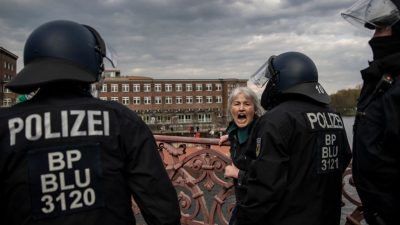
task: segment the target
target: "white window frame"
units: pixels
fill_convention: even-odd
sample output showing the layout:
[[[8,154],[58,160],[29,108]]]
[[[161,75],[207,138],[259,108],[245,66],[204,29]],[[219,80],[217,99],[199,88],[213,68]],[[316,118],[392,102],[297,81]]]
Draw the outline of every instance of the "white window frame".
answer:
[[[157,96],[155,97],[154,98],[154,103],[157,104],[162,104],[162,97],[161,96]]]
[[[172,84],[165,84],[165,92],[172,92]]]
[[[130,98],[128,97],[122,97],[122,104],[125,105],[129,105],[130,103]]]
[[[12,102],[12,99],[10,98],[4,98],[3,101],[3,106],[7,107],[10,106],[11,106]]]
[[[212,91],[212,84],[208,83],[206,85],[206,91]]]
[[[101,92],[107,92],[107,84],[102,84],[102,87]]]
[[[222,96],[216,96],[216,103],[223,103]]]
[[[193,104],[193,96],[186,96],[186,104]]]
[[[220,83],[216,84],[215,85],[216,91],[222,91],[222,84],[218,84]]]
[[[165,104],[172,104],[172,97],[168,96],[169,97],[165,97]]]
[[[111,97],[110,100],[113,101],[119,102],[119,98],[117,97]]]
[[[188,123],[192,122],[192,115],[188,114],[179,114],[177,115],[178,117],[178,123]]]
[[[140,84],[133,84],[132,87],[133,92],[140,92]]]
[[[122,92],[129,92],[129,84],[122,84]]]
[[[118,92],[118,84],[111,84],[111,92],[115,92],[113,93]]]
[[[202,113],[198,114],[198,122],[203,123],[212,122],[212,119],[211,114],[207,113],[206,114]]]
[[[213,103],[213,97],[211,96],[206,96],[206,103]]]
[[[187,92],[192,91],[193,91],[193,85],[191,84],[186,84],[185,87],[186,87],[186,91],[189,91]]]
[[[175,91],[178,92],[182,92],[182,84],[175,84]]]
[[[141,98],[139,97],[133,97],[133,104],[136,105],[140,105],[141,103]]]
[[[162,85],[160,84],[154,84],[154,91],[157,92],[161,92],[162,90]]]
[[[203,84],[196,84],[196,91],[202,91],[203,89]]]
[[[196,104],[199,103],[203,103],[203,96],[196,96]]]
[[[144,105],[148,105],[152,104],[151,99],[151,97],[144,97]]]
[[[183,100],[182,96],[176,96],[175,98],[176,104],[183,104]]]
[[[144,92],[151,92],[151,84],[144,84],[143,86]]]

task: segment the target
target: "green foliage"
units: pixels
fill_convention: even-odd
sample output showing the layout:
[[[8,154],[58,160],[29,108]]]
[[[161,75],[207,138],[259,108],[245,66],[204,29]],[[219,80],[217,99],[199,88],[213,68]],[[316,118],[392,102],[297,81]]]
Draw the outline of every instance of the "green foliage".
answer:
[[[359,96],[361,88],[361,86],[357,86],[356,88],[350,89],[346,89],[340,90],[334,94],[330,95],[331,99],[331,105],[337,112],[341,113],[342,116],[353,116],[356,114],[356,110],[357,100]]]

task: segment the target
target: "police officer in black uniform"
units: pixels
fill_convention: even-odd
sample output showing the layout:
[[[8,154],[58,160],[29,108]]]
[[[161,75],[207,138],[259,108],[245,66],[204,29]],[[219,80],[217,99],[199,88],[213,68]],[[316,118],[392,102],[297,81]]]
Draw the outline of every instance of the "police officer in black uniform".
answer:
[[[276,56],[272,56],[261,70],[250,79],[259,86],[267,85],[262,95],[261,104],[268,111],[257,120],[252,131],[247,151],[256,153],[256,158],[251,162],[247,172],[240,182],[246,191],[242,199],[238,204],[238,225],[247,224],[290,225],[297,224],[320,225],[340,225],[341,203],[342,175],[350,160],[351,154],[343,122],[340,115],[334,112],[328,105],[330,100],[323,88],[318,82],[318,75],[316,67],[312,60],[304,54],[296,52],[287,52]]]
[[[0,224],[8,225],[19,224],[136,224],[132,209],[131,195],[135,199],[147,224],[180,224],[180,211],[176,193],[166,172],[151,132],[141,119],[135,113],[118,103],[111,101],[103,101],[93,97],[90,92],[90,84],[99,80],[103,70],[103,59],[107,54],[104,42],[96,30],[88,26],[69,21],[58,20],[46,23],[34,30],[27,40],[24,51],[24,62],[25,66],[7,86],[12,91],[23,94],[39,89],[33,98],[9,108],[0,109]]]
[[[361,0],[342,13],[343,17],[351,22],[355,22],[374,31],[373,37],[369,42],[373,55],[373,61],[369,62],[369,66],[361,71],[363,85],[357,105],[357,114],[354,126],[353,155],[353,175],[358,194],[363,204],[364,216],[367,222],[372,225],[389,225],[400,224],[399,214],[400,210],[400,149],[399,145],[400,135],[400,85],[399,81],[400,67],[400,0]]]

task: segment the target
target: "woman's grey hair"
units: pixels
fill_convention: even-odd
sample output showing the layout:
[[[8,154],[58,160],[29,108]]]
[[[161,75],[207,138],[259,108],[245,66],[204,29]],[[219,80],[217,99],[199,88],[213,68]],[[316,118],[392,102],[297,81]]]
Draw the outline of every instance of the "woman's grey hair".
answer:
[[[231,116],[230,111],[233,100],[240,94],[242,94],[254,104],[254,109],[255,113],[257,116],[261,116],[265,111],[261,105],[260,101],[258,98],[256,93],[251,89],[248,87],[245,86],[241,87],[237,87],[234,89],[232,91],[228,99],[227,106],[227,107],[229,110],[229,116]]]

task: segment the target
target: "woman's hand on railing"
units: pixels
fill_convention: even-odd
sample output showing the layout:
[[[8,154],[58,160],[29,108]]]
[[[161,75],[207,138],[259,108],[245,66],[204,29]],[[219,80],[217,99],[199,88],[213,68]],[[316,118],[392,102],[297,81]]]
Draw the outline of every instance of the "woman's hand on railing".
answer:
[[[226,134],[227,135],[222,135],[219,140],[219,146],[221,146],[224,142],[228,141],[228,135]]]

